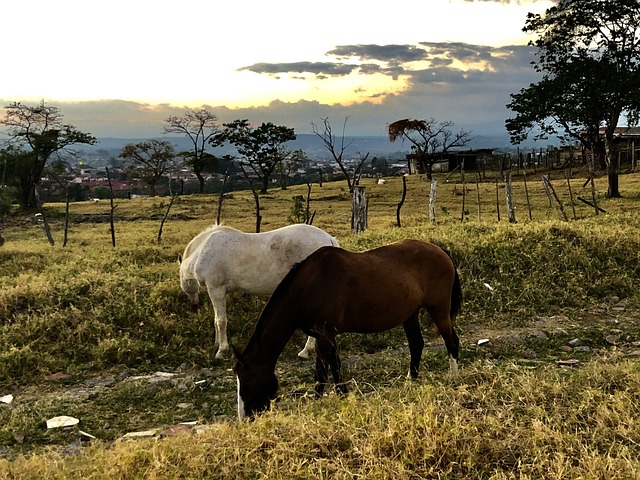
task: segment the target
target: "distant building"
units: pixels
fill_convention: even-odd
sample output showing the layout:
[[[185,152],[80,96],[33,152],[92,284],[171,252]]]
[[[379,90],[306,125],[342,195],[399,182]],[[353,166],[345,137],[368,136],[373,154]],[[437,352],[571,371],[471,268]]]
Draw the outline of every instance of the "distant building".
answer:
[[[614,148],[614,155],[617,155],[618,163],[630,163],[634,167],[636,166],[640,157],[640,127],[634,127],[622,126],[616,128],[614,132],[613,144]],[[604,137],[605,131],[605,127],[600,127],[599,132],[601,137]]]

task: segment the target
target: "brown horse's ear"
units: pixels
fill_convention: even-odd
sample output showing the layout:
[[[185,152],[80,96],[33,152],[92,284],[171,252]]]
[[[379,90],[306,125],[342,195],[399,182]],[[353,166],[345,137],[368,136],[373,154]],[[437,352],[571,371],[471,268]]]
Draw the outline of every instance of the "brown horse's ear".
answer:
[[[178,264],[180,265],[182,262],[182,254],[178,254]]]

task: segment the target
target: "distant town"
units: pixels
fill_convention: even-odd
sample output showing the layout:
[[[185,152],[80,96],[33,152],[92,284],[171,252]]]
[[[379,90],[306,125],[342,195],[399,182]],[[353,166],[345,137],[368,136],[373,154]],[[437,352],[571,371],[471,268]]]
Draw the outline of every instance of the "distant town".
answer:
[[[99,138],[95,145],[80,145],[75,147],[73,155],[68,155],[64,158],[68,171],[65,179],[69,186],[66,192],[72,201],[107,198],[112,190],[117,197],[141,196],[147,193],[144,182],[131,179],[125,163],[119,156],[124,145],[144,141],[136,138]],[[354,166],[363,155],[370,154],[362,172],[363,177],[380,177],[407,173],[409,169],[406,156],[410,151],[407,144],[392,143],[385,136],[349,137],[345,139],[346,149],[345,165]],[[302,150],[310,161],[287,174],[285,179],[281,173],[272,176],[273,188],[309,182],[328,181],[342,179],[342,173],[316,135],[302,134],[288,144],[289,148]],[[227,175],[225,190],[248,188],[248,184],[242,176],[224,157],[238,155],[232,145],[213,149],[209,152],[221,159],[216,166],[203,172],[205,180],[205,193],[219,192]],[[198,192],[198,181],[191,169],[177,161],[169,166],[157,189],[158,196],[176,193],[190,194]],[[492,143],[495,149],[504,153],[514,149],[508,146],[508,137],[486,137],[473,138],[470,147],[485,148]],[[53,201],[61,199],[61,188],[53,182],[44,180],[41,186],[43,200]],[[189,150],[192,146],[188,139],[180,137],[160,137],[172,144],[177,152]]]

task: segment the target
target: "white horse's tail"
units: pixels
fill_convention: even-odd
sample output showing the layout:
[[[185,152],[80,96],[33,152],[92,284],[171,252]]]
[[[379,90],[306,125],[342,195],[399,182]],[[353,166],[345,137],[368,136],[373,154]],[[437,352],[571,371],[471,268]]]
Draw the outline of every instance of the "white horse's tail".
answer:
[[[331,236],[331,240],[332,246],[339,247],[340,247],[340,243],[339,242],[335,237]]]

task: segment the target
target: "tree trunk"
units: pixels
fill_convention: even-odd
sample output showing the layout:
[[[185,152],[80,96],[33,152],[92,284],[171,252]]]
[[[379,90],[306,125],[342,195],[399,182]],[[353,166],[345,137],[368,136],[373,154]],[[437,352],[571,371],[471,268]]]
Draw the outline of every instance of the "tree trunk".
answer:
[[[607,198],[620,198],[621,196],[619,189],[618,166],[618,162],[609,155],[607,155],[608,159],[607,166],[607,173],[608,183]]]
[[[28,178],[22,178],[19,180],[19,184],[18,188],[19,192],[19,202],[22,208],[27,208],[38,209],[38,203],[36,199],[35,183],[31,181],[31,177]]]
[[[618,161],[613,154],[613,132],[609,133],[608,130],[605,135],[605,158],[608,182],[607,198],[617,198],[621,197],[618,181]]]
[[[259,193],[262,194],[267,194],[268,192],[268,182],[269,178],[265,176],[261,178],[262,183],[262,187]]]
[[[365,186],[354,186],[353,192],[352,211],[352,230],[357,234],[364,232],[367,228],[367,222],[368,209],[365,190]]]
[[[194,171],[199,183],[199,193],[202,194],[204,193],[205,180],[200,171],[198,170]]]

